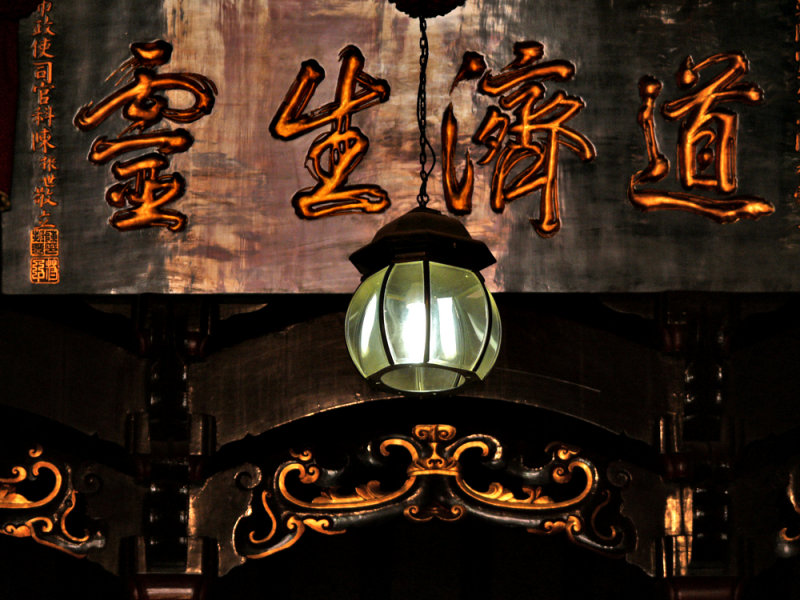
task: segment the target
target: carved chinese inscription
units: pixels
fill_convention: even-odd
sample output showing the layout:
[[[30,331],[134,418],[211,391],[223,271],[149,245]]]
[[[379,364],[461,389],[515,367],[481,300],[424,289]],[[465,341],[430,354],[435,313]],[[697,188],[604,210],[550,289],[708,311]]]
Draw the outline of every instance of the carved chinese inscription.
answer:
[[[312,187],[301,189],[291,199],[298,217],[310,219],[351,212],[375,213],[384,211],[391,204],[387,192],[377,185],[347,185],[347,179],[359,164],[368,150],[369,140],[359,128],[351,126],[352,115],[389,99],[390,87],[385,80],[375,78],[364,72],[364,57],[358,48],[352,45],[344,48],[340,54],[341,65],[334,100],[314,110],[303,112],[326,74],[316,60],[305,60],[271,123],[269,129],[274,138],[285,140],[291,140],[328,125],[328,130],[317,137],[312,143],[306,155],[306,167],[317,183]]]
[[[708,217],[719,223],[735,222],[741,218],[755,219],[774,212],[774,207],[763,198],[750,195],[734,195],[738,188],[736,161],[738,117],[733,111],[720,105],[736,102],[754,105],[763,101],[763,91],[755,84],[740,80],[749,70],[748,61],[742,53],[715,54],[697,64],[689,55],[677,72],[678,87],[687,90],[686,94],[661,105],[661,114],[667,121],[680,121],[677,149],[677,176],[684,190],[714,193],[711,197],[694,193],[661,191],[640,186],[661,181],[669,173],[670,163],[659,147],[654,119],[656,100],[663,87],[661,82],[648,75],[639,80],[639,91],[642,102],[637,118],[644,135],[649,164],[630,178],[628,197],[633,204],[643,210],[681,210]],[[700,77],[704,70],[720,66],[721,70],[704,85],[700,85]]]
[[[800,103],[800,87],[797,86],[800,81],[800,0],[796,0],[794,8],[794,20],[793,33],[794,53],[795,75],[795,97],[796,105]],[[795,153],[800,153],[800,117],[796,117],[795,124],[794,149]],[[797,185],[793,194],[794,201],[800,201],[800,185]],[[795,173],[800,175],[800,168],[795,167]]]
[[[582,99],[559,90],[547,99],[544,82],[549,80],[562,82],[571,80],[575,73],[574,64],[563,60],[542,61],[545,47],[539,42],[527,41],[514,44],[514,59],[497,74],[488,69],[483,55],[473,52],[465,53],[458,73],[451,87],[451,91],[463,80],[479,78],[478,93],[498,99],[498,106],[490,106],[471,141],[488,149],[477,164],[485,165],[495,161],[491,184],[490,205],[495,212],[502,213],[507,203],[538,191],[540,195],[539,218],[529,219],[537,233],[544,238],[554,236],[561,227],[558,192],[558,165],[559,151],[562,146],[577,154],[583,162],[595,159],[596,151],[591,141],[582,134],[566,125],[585,105]],[[442,124],[442,155],[444,194],[449,211],[458,214],[470,213],[474,183],[474,168],[468,152],[461,178],[457,176],[454,162],[455,146],[458,135],[458,126],[451,104],[445,111]]]
[[[40,177],[33,191],[33,202],[38,213],[36,223],[30,232],[30,282],[34,284],[58,284],[60,280],[60,232],[53,218],[53,207],[60,205],[55,190],[58,169],[56,141],[53,134],[53,126],[56,116],[51,100],[51,93],[56,83],[53,75],[55,26],[52,2],[44,1],[37,5],[32,33],[33,79],[32,92],[35,96],[35,108],[29,117],[32,127],[30,149],[35,155]]]
[[[94,129],[118,110],[130,123],[116,138],[100,137],[94,140],[89,155],[90,162],[100,165],[128,153],[154,150],[126,160],[119,160],[112,165],[112,173],[119,182],[106,191],[106,202],[118,209],[110,219],[110,224],[118,230],[126,231],[148,227],[163,226],[172,231],[180,231],[186,226],[187,216],[176,210],[164,207],[185,195],[186,182],[180,173],[163,174],[163,170],[168,167],[170,154],[187,151],[195,140],[185,128],[148,130],[165,119],[175,123],[192,123],[211,113],[217,92],[215,84],[205,76],[194,73],[158,73],[157,69],[171,61],[172,45],[160,39],[153,42],[131,44],[132,57],[123,63],[109,78],[120,75],[117,87],[124,81],[128,83],[96,104],[88,103],[79,110],[74,119],[74,125],[84,132]],[[193,102],[189,107],[174,108],[163,94],[169,91],[185,92],[191,95]]]

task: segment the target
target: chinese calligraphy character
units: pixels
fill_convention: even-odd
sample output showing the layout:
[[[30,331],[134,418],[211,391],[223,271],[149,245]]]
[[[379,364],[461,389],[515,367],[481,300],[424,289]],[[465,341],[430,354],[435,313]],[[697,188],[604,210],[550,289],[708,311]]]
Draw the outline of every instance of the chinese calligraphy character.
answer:
[[[51,223],[48,218],[52,216],[52,214],[43,208],[42,209],[39,215],[36,227],[39,228],[55,228],[55,224]]]
[[[34,69],[34,80],[43,80],[48,84],[52,83],[52,61],[33,61]]]
[[[40,14],[43,14],[43,18],[36,20],[33,31],[33,36],[42,35],[56,36],[52,29],[52,25],[54,24],[49,15],[46,14],[45,7],[42,2],[39,9]],[[47,12],[51,9],[47,8]],[[51,3],[49,8],[52,8]]]
[[[30,281],[33,283],[59,284],[60,264],[59,258],[54,257],[52,258],[31,258]]]
[[[40,108],[44,105],[49,105],[50,101],[49,93],[55,86],[53,85],[52,68],[52,61],[34,61],[34,84],[31,90],[38,95],[38,104]]]
[[[47,103],[43,103],[46,105],[39,104],[32,114],[31,117],[32,122],[38,127],[44,123],[47,127],[51,127],[55,116],[52,107]]]
[[[34,190],[33,196],[35,204],[40,207],[49,206],[57,206],[57,202],[53,201],[53,188],[46,186],[37,186]]]
[[[376,185],[346,185],[349,176],[362,160],[369,147],[369,139],[356,127],[352,127],[350,122],[352,115],[389,99],[390,89],[386,81],[374,78],[363,71],[364,57],[356,46],[346,46],[340,54],[341,65],[334,100],[310,112],[303,112],[326,73],[315,60],[304,61],[297,76],[269,126],[273,137],[284,140],[294,139],[327,124],[331,128],[313,141],[306,155],[306,166],[317,184],[299,191],[291,198],[297,216],[308,219],[356,211],[371,213],[383,211],[391,204],[387,192]]]
[[[31,231],[30,238],[30,252],[31,256],[58,256],[59,246],[59,233],[57,229],[36,227]]]
[[[44,81],[37,81],[32,88],[32,92],[37,93],[37,104],[39,108],[50,104],[50,93],[55,86],[51,83]],[[48,121],[51,122],[53,118],[49,118]]]
[[[40,166],[42,171],[49,173],[53,171],[58,170],[56,159],[52,155],[48,156],[40,156]]]
[[[53,149],[56,147],[52,142],[52,131],[48,128],[42,128],[41,130],[32,132],[32,137],[31,150],[35,152],[40,151],[47,155],[49,149]]]
[[[89,103],[80,109],[74,119],[75,126],[84,131],[94,129],[118,110],[132,123],[113,140],[103,135],[93,141],[88,160],[96,164],[104,164],[127,153],[150,149],[154,151],[112,164],[112,172],[119,183],[106,190],[106,201],[112,206],[120,209],[112,215],[109,224],[122,231],[162,225],[172,231],[181,231],[185,226],[187,217],[178,211],[164,206],[181,197],[185,191],[185,180],[180,173],[162,174],[169,165],[168,155],[186,151],[195,140],[186,129],[161,129],[144,132],[164,119],[177,123],[190,123],[210,114],[213,108],[217,91],[214,82],[202,75],[191,73],[158,73],[157,69],[171,60],[172,46],[163,40],[153,42],[131,44],[132,57],[123,63],[113,75],[133,70],[132,75],[128,83],[96,104]],[[175,108],[170,106],[168,99],[159,94],[171,90],[188,92],[194,101],[189,107]]]
[[[662,104],[661,113],[669,122],[681,120],[677,148],[677,168],[679,181],[686,190],[698,189],[715,192],[723,197],[717,198],[682,192],[670,192],[636,187],[640,184],[660,182],[670,171],[670,161],[660,150],[656,134],[654,117],[656,100],[662,89],[661,81],[646,75],[639,80],[639,91],[642,103],[636,119],[643,131],[649,164],[631,177],[627,195],[633,204],[643,210],[682,210],[707,217],[719,223],[735,222],[741,218],[755,219],[774,212],[774,207],[762,198],[749,195],[731,196],[737,189],[736,154],[738,117],[734,112],[719,106],[724,103],[739,102],[753,105],[762,101],[763,91],[756,84],[739,81],[749,70],[747,59],[741,53],[715,54],[696,65],[690,55],[678,70],[677,77],[678,86],[692,93]],[[716,65],[725,65],[724,69],[704,86],[698,86],[701,71]]]
[[[491,185],[490,204],[494,212],[501,213],[507,203],[541,190],[539,218],[530,220],[534,228],[541,237],[552,237],[561,227],[557,182],[557,166],[560,146],[564,146],[578,155],[582,161],[590,161],[596,157],[595,148],[585,136],[564,125],[585,106],[583,100],[559,90],[547,99],[544,81],[568,81],[574,76],[575,68],[571,63],[561,60],[539,62],[544,54],[544,46],[537,42],[519,42],[514,45],[514,60],[497,74],[488,71],[484,57],[474,52],[466,52],[459,72],[454,80],[451,90],[462,80],[480,78],[477,89],[481,94],[498,99],[499,106],[490,106],[472,138],[473,142],[487,148],[487,152],[478,160],[478,164],[485,165],[496,159]],[[467,150],[463,176],[459,180],[455,173],[454,154],[458,131],[451,104],[445,111],[442,126],[444,196],[450,211],[459,214],[470,213],[475,170]]]
[[[54,55],[50,53],[52,42],[51,38],[47,37],[43,37],[41,38],[35,38],[31,45],[32,49],[32,56],[37,59],[44,58],[54,58]]]

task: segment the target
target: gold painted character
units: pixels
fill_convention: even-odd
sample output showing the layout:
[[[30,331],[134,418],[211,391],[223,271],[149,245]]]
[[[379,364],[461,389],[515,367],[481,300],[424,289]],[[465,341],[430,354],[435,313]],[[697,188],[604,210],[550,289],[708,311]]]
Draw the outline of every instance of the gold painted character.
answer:
[[[654,119],[656,100],[663,87],[660,81],[648,75],[639,80],[639,92],[642,102],[636,119],[643,131],[649,164],[630,178],[628,193],[629,200],[644,211],[661,210],[681,210],[707,217],[719,223],[735,222],[741,218],[755,219],[774,213],[774,206],[762,198],[750,195],[733,195],[738,189],[736,160],[738,116],[729,109],[720,107],[722,103],[739,102],[754,105],[763,101],[763,90],[753,83],[739,81],[749,70],[748,61],[742,53],[715,54],[696,65],[691,56],[686,58],[677,73],[678,87],[691,90],[684,96],[662,104],[661,113],[669,121],[681,120],[677,148],[677,163],[678,179],[687,191],[698,189],[716,193],[721,198],[707,197],[692,193],[663,191],[643,188],[639,184],[660,182],[669,172],[671,163],[659,148]],[[702,70],[722,64],[725,68],[704,86],[698,86]]]
[[[488,69],[482,56],[473,52],[466,53],[450,91],[462,80],[480,78],[477,89],[481,94],[499,99],[498,106],[490,106],[471,140],[488,150],[477,162],[483,166],[496,159],[491,186],[490,204],[495,213],[503,212],[506,203],[541,190],[539,218],[530,220],[539,236],[552,237],[561,227],[557,182],[558,149],[563,146],[573,151],[585,162],[595,159],[596,151],[591,141],[582,134],[564,125],[585,106],[582,99],[559,90],[547,99],[544,81],[567,81],[573,78],[576,69],[569,61],[559,60],[539,62],[545,53],[542,43],[525,41],[514,44],[514,60],[495,75]],[[455,143],[457,139],[457,123],[450,105],[445,112],[442,128],[445,199],[451,212],[463,214],[471,212],[471,198],[474,180],[472,162],[466,152],[466,165],[461,179],[457,181],[453,160]],[[504,110],[512,113],[513,119]]]
[[[352,115],[389,99],[390,87],[385,80],[375,78],[364,72],[364,57],[357,47],[349,45],[340,52],[341,65],[334,100],[309,112],[304,111],[326,73],[314,59],[305,61],[271,122],[269,129],[273,137],[283,140],[292,140],[321,127],[329,126],[329,130],[316,138],[312,143],[306,155],[306,167],[317,182],[315,186],[302,189],[293,196],[292,203],[298,217],[309,219],[358,211],[368,213],[383,212],[390,204],[388,193],[377,185],[346,185],[348,178],[362,160],[369,147],[369,141],[359,128],[350,126]]]
[[[94,139],[88,159],[95,164],[103,164],[126,153],[151,149],[155,151],[124,161],[117,161],[112,166],[112,172],[119,182],[106,191],[106,202],[119,210],[112,215],[109,224],[122,231],[162,225],[172,231],[181,231],[188,220],[182,212],[164,207],[182,197],[185,191],[185,181],[180,173],[161,174],[169,165],[168,155],[188,150],[194,140],[185,128],[146,131],[164,119],[176,123],[191,123],[211,113],[217,92],[215,84],[205,76],[193,73],[158,73],[157,68],[171,61],[172,45],[162,40],[146,43],[131,44],[132,57],[123,63],[108,79],[121,74],[120,84],[126,77],[128,71],[134,71],[128,83],[96,104],[90,102],[79,110],[74,119],[75,126],[84,131],[92,130],[118,111],[132,123],[113,139],[103,136]],[[160,94],[167,91],[187,91],[193,98],[192,105],[180,108],[170,106],[168,99]]]

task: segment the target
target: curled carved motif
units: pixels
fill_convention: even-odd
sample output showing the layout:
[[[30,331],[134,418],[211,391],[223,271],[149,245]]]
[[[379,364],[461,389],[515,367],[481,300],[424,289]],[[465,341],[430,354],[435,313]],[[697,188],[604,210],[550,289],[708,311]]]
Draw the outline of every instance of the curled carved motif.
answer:
[[[98,530],[92,532],[76,524],[80,520],[74,513],[78,504],[79,492],[74,488],[70,468],[66,465],[59,465],[41,458],[44,450],[39,446],[28,451],[28,457],[24,464],[16,465],[10,469],[11,477],[0,477],[0,533],[19,538],[30,538],[40,544],[55,548],[76,557],[85,557],[90,548],[101,548],[104,544],[104,538]]]
[[[791,520],[792,524],[783,528],[778,532],[777,549],[779,556],[788,557],[796,556],[800,551],[800,466],[796,466],[789,472],[788,484],[786,488],[786,494],[788,501],[793,513]]]
[[[411,436],[393,435],[369,443],[359,457],[334,470],[319,465],[310,451],[292,454],[254,494],[250,507],[234,528],[234,542],[237,553],[247,558],[262,558],[293,546],[308,529],[327,535],[342,534],[351,526],[360,526],[398,514],[414,521],[455,521],[468,517],[520,527],[537,534],[565,534],[571,542],[611,555],[620,555],[634,548],[632,525],[619,514],[619,486],[601,475],[600,470],[575,447],[560,443],[548,444],[549,462],[534,469],[524,465],[520,456],[508,461],[500,442],[490,435],[476,434],[457,438],[454,426],[436,424],[414,426]]]

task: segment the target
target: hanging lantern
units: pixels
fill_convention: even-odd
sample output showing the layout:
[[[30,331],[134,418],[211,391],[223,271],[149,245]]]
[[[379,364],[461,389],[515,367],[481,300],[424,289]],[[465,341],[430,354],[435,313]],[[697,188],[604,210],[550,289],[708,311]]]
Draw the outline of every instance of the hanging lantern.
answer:
[[[379,230],[371,243],[353,254],[350,259],[364,276],[350,303],[346,317],[346,341],[353,362],[364,377],[373,382],[393,390],[418,394],[441,393],[455,389],[472,380],[483,380],[494,364],[499,351],[501,332],[499,312],[478,271],[496,261],[484,243],[471,238],[465,227],[457,220],[425,207],[420,206]]]
[[[462,4],[464,0],[391,0],[402,11],[420,20],[420,72],[417,102],[417,119],[420,135],[420,189],[417,197],[418,207],[380,229],[370,244],[352,254],[350,259],[362,274],[362,283],[353,295],[346,316],[346,342],[352,359],[362,376],[375,383],[393,390],[416,394],[433,394],[455,390],[471,380],[483,380],[494,364],[500,348],[501,328],[499,312],[478,271],[496,262],[485,243],[472,239],[460,221],[428,208],[427,180],[435,164],[435,154],[426,134],[426,72],[428,53],[426,18],[443,14]],[[432,164],[426,169],[427,150],[431,150]]]

